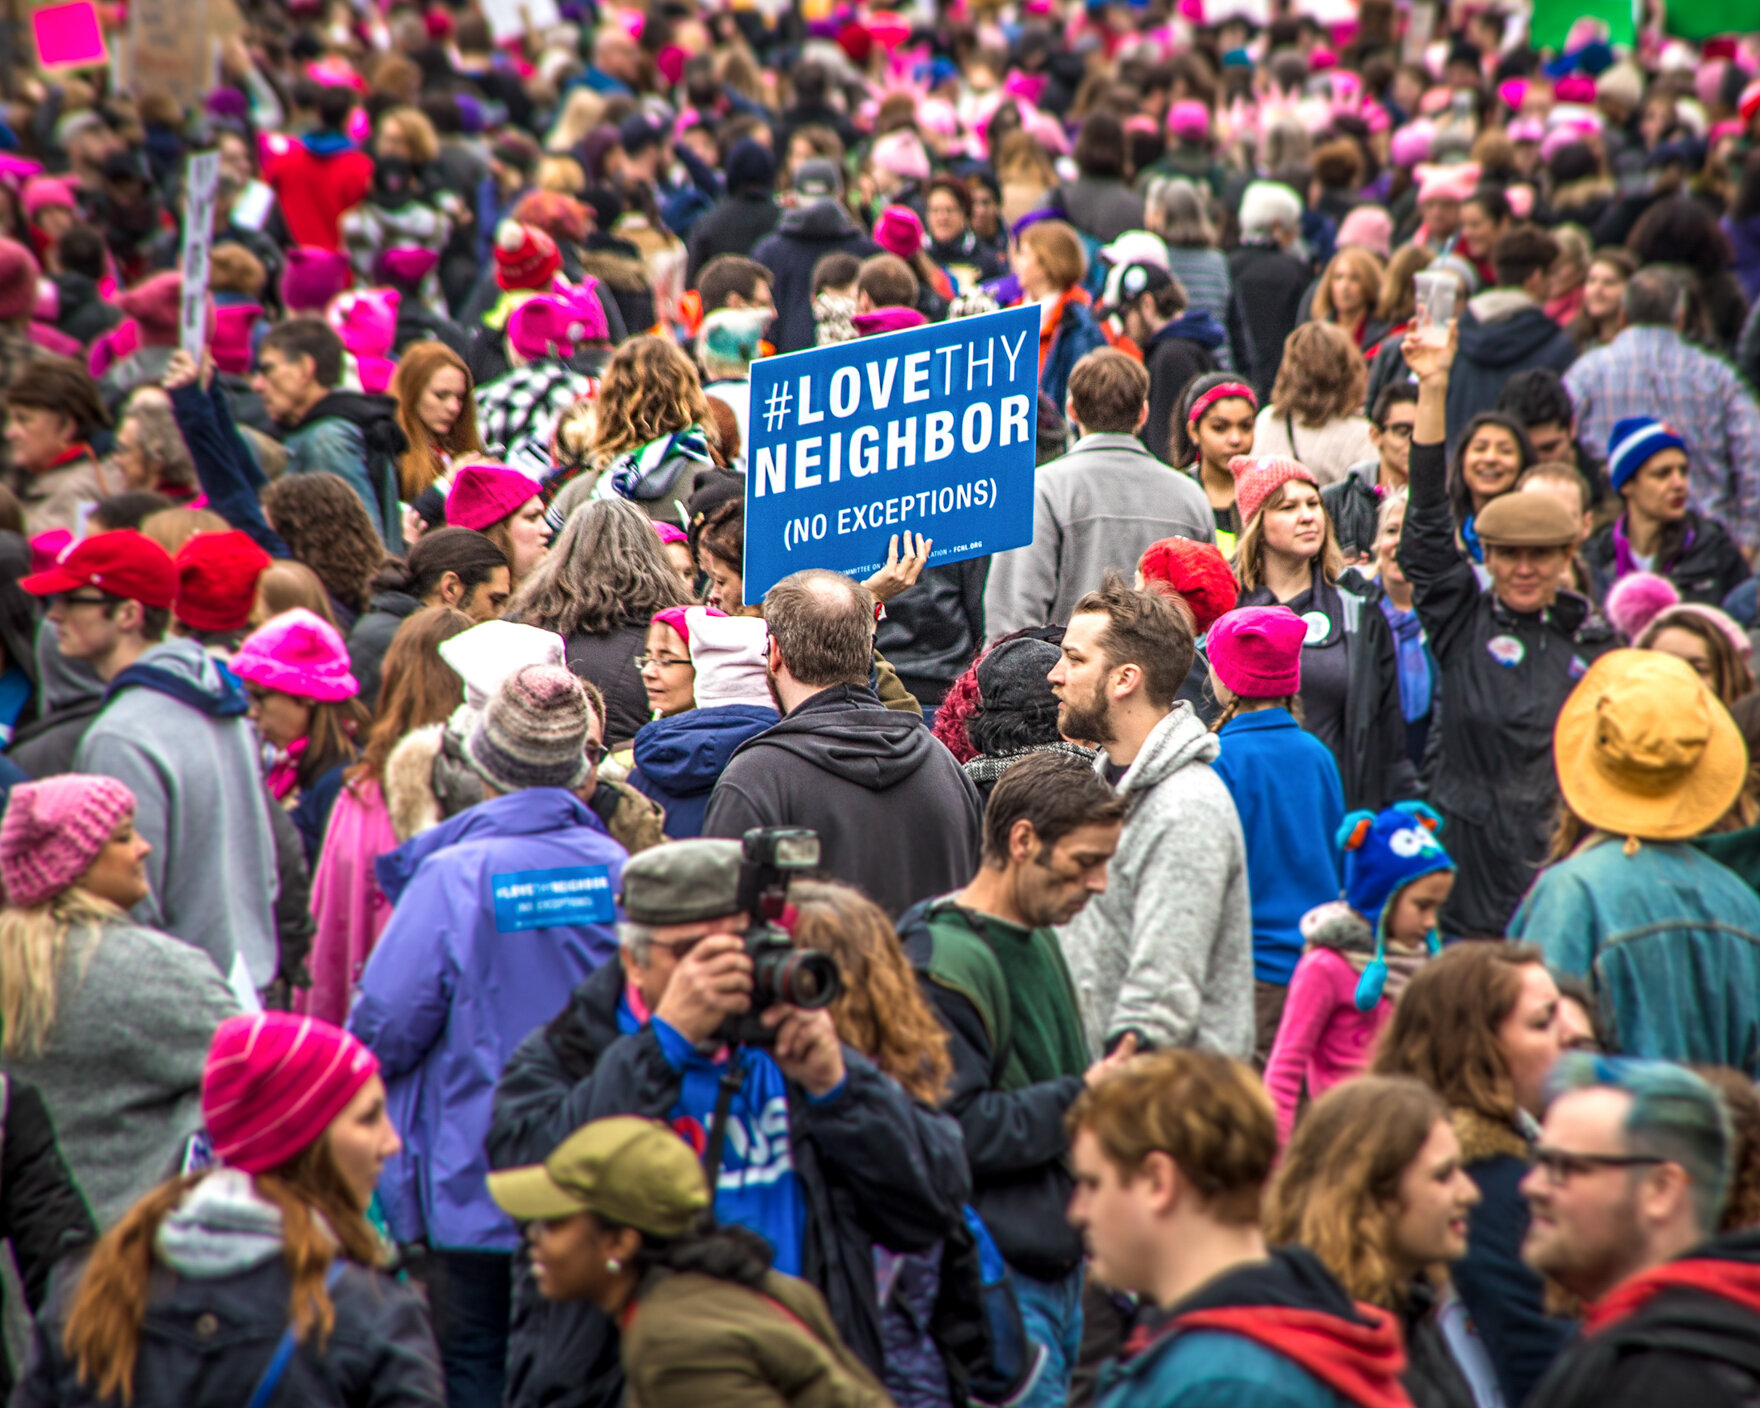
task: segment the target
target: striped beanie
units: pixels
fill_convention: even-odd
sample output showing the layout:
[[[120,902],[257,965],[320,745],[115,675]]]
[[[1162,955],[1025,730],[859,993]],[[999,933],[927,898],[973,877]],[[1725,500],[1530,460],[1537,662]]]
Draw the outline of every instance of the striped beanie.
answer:
[[[1610,483],[1615,492],[1631,479],[1648,459],[1665,449],[1674,448],[1686,452],[1686,442],[1674,428],[1651,417],[1636,416],[1617,421],[1608,442],[1608,470]]]
[[[136,811],[136,797],[124,783],[104,775],[62,774],[14,786],[0,826],[0,880],[9,903],[23,909],[45,903],[75,884],[97,859],[119,823]]]
[[[275,1170],[315,1142],[380,1068],[376,1057],[352,1035],[321,1019],[274,1012],[228,1018],[215,1032],[202,1077],[201,1098],[203,1118],[217,1157],[226,1165],[253,1174]]]
[[[585,749],[593,712],[582,684],[564,665],[527,665],[505,679],[466,741],[465,754],[473,769],[502,793],[541,787],[576,788],[591,770]]]

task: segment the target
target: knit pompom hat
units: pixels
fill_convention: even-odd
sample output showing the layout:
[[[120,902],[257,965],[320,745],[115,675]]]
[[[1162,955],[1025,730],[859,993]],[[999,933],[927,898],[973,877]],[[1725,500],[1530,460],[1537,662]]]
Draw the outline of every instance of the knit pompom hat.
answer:
[[[336,628],[306,608],[294,608],[270,619],[244,640],[229,665],[233,673],[246,683],[316,702],[338,702],[358,695],[360,686],[351,671],[347,648]]]
[[[458,471],[446,499],[446,521],[448,525],[481,531],[507,518],[540,492],[537,483],[522,472],[502,465],[472,464]]]
[[[531,665],[522,668],[505,680],[465,742],[465,756],[477,774],[502,793],[542,787],[575,788],[584,781],[591,769],[585,750],[592,716],[590,702],[579,680],[563,665]]]
[[[496,284],[504,291],[523,290],[543,291],[548,288],[561,268],[561,256],[555,241],[540,229],[504,219],[496,230],[494,252]]]
[[[1214,545],[1176,537],[1158,540],[1145,550],[1137,566],[1146,583],[1169,588],[1183,599],[1192,612],[1198,634],[1208,632],[1218,619],[1233,609],[1239,594],[1239,586],[1226,560]]]
[[[1291,480],[1301,480],[1318,488],[1318,480],[1312,471],[1300,462],[1285,456],[1236,456],[1229,461],[1228,468],[1235,481],[1237,506],[1243,527],[1250,523],[1267,499],[1275,490]]]
[[[1215,622],[1205,637],[1205,651],[1211,669],[1224,687],[1241,699],[1276,699],[1300,693],[1302,647],[1307,633],[1306,623],[1287,606],[1248,606],[1228,612]]]
[[[62,774],[14,786],[0,824],[0,885],[4,886],[6,900],[15,907],[28,908],[45,903],[77,882],[96,860],[119,823],[135,812],[136,800],[131,790],[118,780],[102,775]]]
[[[353,1035],[321,1019],[274,1012],[229,1018],[216,1030],[202,1075],[201,1102],[204,1122],[217,1157],[226,1165],[254,1175],[279,1168],[318,1140],[379,1069],[377,1058]]]
[[[1439,815],[1424,802],[1401,802],[1377,814],[1364,810],[1346,815],[1335,841],[1344,858],[1345,901],[1366,920],[1376,935],[1375,956],[1360,978],[1354,1003],[1360,1011],[1371,1011],[1380,1000],[1386,979],[1385,940],[1387,913],[1398,894],[1417,879],[1441,871],[1455,871],[1456,865],[1437,837],[1442,825]],[[1433,955],[1441,946],[1433,929],[1427,939]]]
[[[1666,423],[1651,417],[1635,416],[1621,419],[1615,423],[1609,438],[1607,467],[1610,486],[1617,493],[1652,456],[1671,448],[1687,452],[1686,443],[1678,431]]]
[[[1619,579],[1607,592],[1604,609],[1607,618],[1627,641],[1636,641],[1652,620],[1663,612],[1679,604],[1681,599],[1678,590],[1671,581],[1657,574],[1646,572],[1633,572]]]

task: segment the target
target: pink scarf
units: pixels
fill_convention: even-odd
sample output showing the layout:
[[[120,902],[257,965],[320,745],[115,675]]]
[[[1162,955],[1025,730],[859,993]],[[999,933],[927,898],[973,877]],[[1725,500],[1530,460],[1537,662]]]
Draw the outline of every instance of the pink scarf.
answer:
[[[267,786],[277,801],[285,801],[299,790],[299,764],[310,740],[306,738],[295,739],[285,750],[279,750],[266,778]]]

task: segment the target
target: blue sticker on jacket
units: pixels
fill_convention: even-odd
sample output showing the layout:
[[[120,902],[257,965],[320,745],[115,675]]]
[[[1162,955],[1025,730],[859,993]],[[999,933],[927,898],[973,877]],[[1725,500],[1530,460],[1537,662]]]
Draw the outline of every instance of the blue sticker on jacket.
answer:
[[[583,866],[492,875],[492,891],[497,931],[505,933],[531,929],[611,923],[615,913],[608,866]]]

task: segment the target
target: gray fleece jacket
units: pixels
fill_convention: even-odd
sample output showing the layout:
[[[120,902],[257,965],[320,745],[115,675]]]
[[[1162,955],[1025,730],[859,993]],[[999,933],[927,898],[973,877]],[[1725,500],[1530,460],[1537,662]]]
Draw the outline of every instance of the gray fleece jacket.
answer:
[[[1144,1047],[1205,1049],[1244,1059],[1254,1047],[1252,933],[1245,842],[1232,797],[1211,766],[1223,745],[1200,723],[1189,704],[1180,700],[1152,732],[1117,788],[1127,800],[1127,817],[1104,891],[1059,931],[1090,1047],[1096,1055],[1130,1030]],[[1095,758],[1096,771],[1105,776],[1109,760],[1104,750]]]
[[[1033,543],[993,556],[984,596],[986,634],[991,642],[1024,627],[1067,623],[1077,600],[1100,586],[1109,567],[1130,578],[1143,551],[1154,542],[1172,535],[1206,543],[1214,541],[1214,517],[1205,494],[1192,479],[1155,458],[1133,434],[1096,433],[1083,436],[1067,454],[1038,468],[1035,478]]]
[[[200,1089],[203,1066],[216,1027],[239,1010],[238,1000],[203,954],[166,935],[122,921],[74,929],[56,975],[57,1013],[46,1047],[39,1055],[7,1057],[5,1074],[37,1085],[50,1111],[61,1150],[101,1229],[109,1229],[143,1193],[169,1175],[187,1137],[201,1126]]]
[[[153,846],[146,864],[152,894],[134,910],[134,918],[205,951],[238,991],[266,988],[277,973],[277,940],[273,907],[279,886],[274,838],[247,700],[239,683],[196,640],[173,639],[154,646],[111,682],[105,706],[86,731],[75,758],[76,771],[109,775],[126,783],[137,797],[136,828]]]

